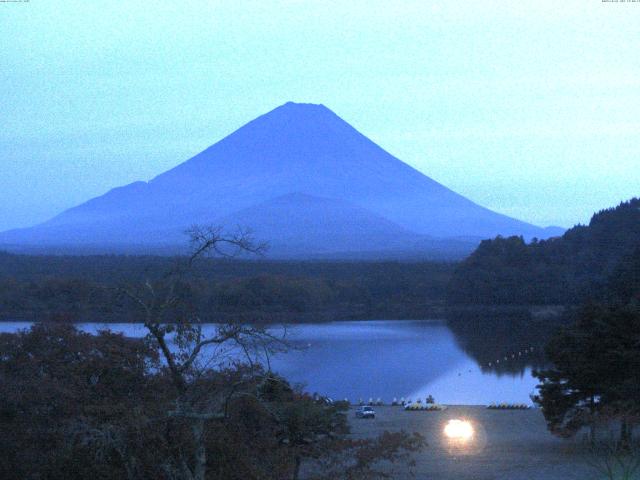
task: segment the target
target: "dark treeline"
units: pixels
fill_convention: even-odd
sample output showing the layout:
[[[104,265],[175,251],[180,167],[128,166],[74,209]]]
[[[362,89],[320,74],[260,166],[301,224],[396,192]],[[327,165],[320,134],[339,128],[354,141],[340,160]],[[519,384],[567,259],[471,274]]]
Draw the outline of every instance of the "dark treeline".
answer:
[[[423,262],[283,262],[204,259],[190,270],[182,283],[197,304],[202,319],[216,321],[233,318],[253,321],[316,321],[342,319],[400,318],[423,318],[436,312],[442,307],[448,281],[454,268],[452,264]],[[150,256],[31,256],[0,253],[0,319],[87,321],[130,321],[129,307],[117,299],[115,287],[124,283],[159,278],[174,267],[181,259]]]
[[[640,254],[640,199],[633,199],[616,207],[598,212],[592,218],[588,226],[579,225],[569,230],[561,237],[540,241],[534,240],[528,244],[520,237],[498,238],[482,242],[476,251],[456,268],[448,293],[448,301],[453,304],[480,305],[580,305],[584,300],[603,301],[609,297],[608,286],[614,283],[631,259]]]
[[[536,373],[541,382],[538,401],[541,405],[550,430],[561,436],[573,436],[585,427],[589,427],[591,442],[597,445],[602,436],[597,432],[607,429],[613,421],[619,422],[619,440],[606,447],[620,458],[632,459],[634,465],[639,465],[640,442],[634,440],[633,431],[640,423],[640,253],[626,258],[615,270],[604,290],[606,298],[591,300],[578,308],[569,310],[565,314],[570,320],[569,324],[556,333],[547,346],[546,354],[551,366]]]

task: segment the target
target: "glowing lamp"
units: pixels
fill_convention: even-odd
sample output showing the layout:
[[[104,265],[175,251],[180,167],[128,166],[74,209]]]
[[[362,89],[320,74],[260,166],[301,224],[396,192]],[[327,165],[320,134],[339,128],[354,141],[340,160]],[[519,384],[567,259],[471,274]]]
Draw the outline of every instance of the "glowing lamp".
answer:
[[[444,433],[447,438],[454,440],[467,440],[473,437],[474,432],[473,427],[470,422],[458,419],[454,419],[449,421],[444,428]]]

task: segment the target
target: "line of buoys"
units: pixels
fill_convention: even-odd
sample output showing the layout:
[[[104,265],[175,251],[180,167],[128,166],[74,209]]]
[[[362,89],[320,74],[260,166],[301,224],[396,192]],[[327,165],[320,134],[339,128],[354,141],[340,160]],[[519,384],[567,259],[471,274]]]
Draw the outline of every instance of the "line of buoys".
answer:
[[[534,347],[529,347],[525,349],[524,350],[518,351],[517,356],[520,357],[524,354],[525,355],[534,351]],[[516,358],[516,354],[515,352],[509,355],[511,356],[507,355],[502,358],[502,361],[505,362],[511,359],[515,359]],[[488,362],[486,366],[491,367],[495,364],[495,365],[499,365],[501,360],[499,357],[495,362]]]

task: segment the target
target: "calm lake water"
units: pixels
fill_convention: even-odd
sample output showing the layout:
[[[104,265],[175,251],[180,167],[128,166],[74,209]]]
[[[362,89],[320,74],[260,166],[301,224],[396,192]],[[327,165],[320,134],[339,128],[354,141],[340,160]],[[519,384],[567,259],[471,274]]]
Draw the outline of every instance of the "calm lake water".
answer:
[[[433,395],[438,403],[453,404],[484,404],[503,402],[531,403],[529,395],[534,392],[537,381],[531,374],[532,368],[527,361],[529,353],[509,340],[489,334],[482,338],[460,338],[461,333],[456,334],[442,321],[355,321],[288,326],[287,337],[294,348],[289,352],[275,355],[271,360],[271,368],[293,382],[306,384],[306,391],[320,393],[336,399],[348,398],[352,403],[360,399],[381,398],[386,402],[402,397],[415,399]],[[77,325],[82,329],[91,332],[107,328],[136,337],[146,334],[141,324],[102,324],[90,323]],[[0,332],[11,332],[31,326],[30,322],[0,322]],[[492,352],[481,361],[477,352],[467,352],[463,346],[468,344],[487,346],[485,352]],[[497,371],[495,361],[490,367],[486,357],[502,361],[503,370]]]

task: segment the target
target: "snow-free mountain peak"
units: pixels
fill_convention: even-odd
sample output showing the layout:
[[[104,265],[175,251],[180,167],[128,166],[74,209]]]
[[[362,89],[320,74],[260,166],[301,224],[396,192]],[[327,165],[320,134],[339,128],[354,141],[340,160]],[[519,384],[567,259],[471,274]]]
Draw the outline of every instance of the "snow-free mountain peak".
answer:
[[[327,244],[323,251],[351,251],[362,239],[377,245],[383,243],[381,231],[414,241],[416,236],[470,238],[480,238],[516,234],[543,238],[549,235],[543,229],[493,212],[476,204],[442,185],[401,161],[370,140],[325,106],[288,102],[253,120],[190,159],[146,182],[137,182],[118,188],[62,213],[46,223],[30,228],[0,234],[0,244],[78,245],[179,244],[184,241],[181,231],[193,223],[236,224],[235,217],[263,225],[282,225],[277,229],[264,230],[265,240],[282,245],[282,238],[294,243],[299,251],[308,245],[310,254],[322,237],[335,240],[335,245]],[[339,215],[340,208],[357,212],[365,227],[348,230],[345,223],[327,221],[327,211]],[[296,213],[297,225],[287,229],[287,222],[274,219],[280,215],[284,221],[291,211]],[[314,198],[313,208],[304,209],[304,203],[310,198]]]

